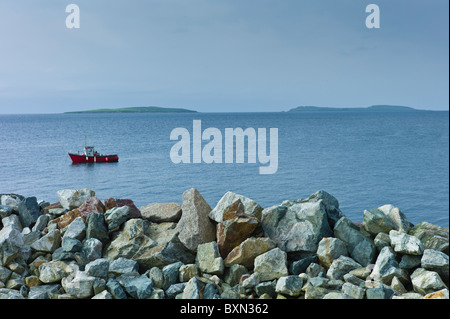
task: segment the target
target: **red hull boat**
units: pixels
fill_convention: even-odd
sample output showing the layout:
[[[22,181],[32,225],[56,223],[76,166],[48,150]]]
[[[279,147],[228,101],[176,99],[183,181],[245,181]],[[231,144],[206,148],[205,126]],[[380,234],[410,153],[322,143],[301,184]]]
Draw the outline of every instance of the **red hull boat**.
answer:
[[[73,163],[97,163],[114,162],[118,162],[119,158],[117,154],[111,154],[103,155],[105,154],[100,154],[95,151],[93,146],[86,146],[85,148],[84,146],[84,151],[82,154],[68,153]]]

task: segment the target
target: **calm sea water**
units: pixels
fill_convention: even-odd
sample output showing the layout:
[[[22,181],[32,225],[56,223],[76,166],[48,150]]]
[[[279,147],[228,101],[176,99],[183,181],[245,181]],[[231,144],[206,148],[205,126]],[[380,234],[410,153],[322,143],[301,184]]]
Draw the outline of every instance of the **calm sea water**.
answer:
[[[181,201],[181,195],[187,188],[196,187],[213,208],[225,192],[231,191],[250,197],[265,207],[278,204],[287,199],[305,198],[319,189],[326,190],[339,200],[342,211],[353,221],[362,221],[363,210],[390,204],[399,207],[413,223],[424,221],[448,227],[449,220],[449,112],[389,113],[311,113],[299,114],[283,113],[223,113],[179,114],[62,114],[40,115],[0,115],[0,193],[17,193],[53,202],[58,201],[56,190],[88,188],[95,190],[100,199],[112,197],[133,199],[138,207],[154,202]],[[202,120],[202,128],[217,127],[224,133],[224,128],[279,128],[279,169],[275,175],[259,175],[259,164],[173,164],[169,155],[174,142],[168,139],[173,128],[185,126],[191,133],[194,119]],[[82,150],[85,137],[100,153],[119,153],[119,163],[72,165],[68,152]]]

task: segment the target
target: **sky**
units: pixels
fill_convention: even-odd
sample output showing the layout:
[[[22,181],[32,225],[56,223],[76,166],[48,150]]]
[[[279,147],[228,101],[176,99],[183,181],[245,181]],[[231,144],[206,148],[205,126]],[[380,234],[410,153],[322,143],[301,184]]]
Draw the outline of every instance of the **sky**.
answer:
[[[181,107],[204,112],[268,112],[285,111],[300,105],[331,107],[363,107],[378,104],[401,105],[422,109],[449,110],[449,2],[445,0],[162,0],[1,0],[0,5],[0,113],[56,113],[90,109],[141,106]],[[380,29],[366,28],[366,6],[373,3],[380,7]],[[80,8],[80,28],[66,28],[66,6],[73,3]]]

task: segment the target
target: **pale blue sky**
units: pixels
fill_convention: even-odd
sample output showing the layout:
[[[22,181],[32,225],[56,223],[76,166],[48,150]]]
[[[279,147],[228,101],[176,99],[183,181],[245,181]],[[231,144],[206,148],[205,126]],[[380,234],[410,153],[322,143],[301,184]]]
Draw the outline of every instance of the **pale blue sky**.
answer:
[[[93,0],[1,0],[0,5],[0,113],[57,113],[67,111],[112,107],[143,106],[184,107],[205,112],[248,111],[282,111],[301,105],[358,107],[380,104],[404,105],[423,109],[448,110],[449,60],[449,2],[445,0],[374,0],[370,1],[352,0]],[[371,3],[379,4],[381,12],[381,29],[367,29],[365,7]],[[67,29],[65,6],[76,3],[81,10],[81,29]]]

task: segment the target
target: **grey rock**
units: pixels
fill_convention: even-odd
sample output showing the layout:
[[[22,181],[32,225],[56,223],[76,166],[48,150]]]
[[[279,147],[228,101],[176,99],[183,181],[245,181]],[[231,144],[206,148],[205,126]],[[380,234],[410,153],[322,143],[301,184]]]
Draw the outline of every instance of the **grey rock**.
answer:
[[[110,209],[105,212],[104,217],[107,225],[110,232],[117,230],[120,226],[130,218],[130,207],[128,206],[124,206],[120,207],[115,207]]]
[[[17,229],[11,226],[6,226],[8,227],[3,227],[0,231],[0,266],[4,266],[8,264],[19,254],[24,244],[23,236],[21,232]]]
[[[179,270],[182,265],[183,267],[183,262],[177,262],[168,265],[163,268],[162,271],[164,280],[163,287],[162,285],[163,290],[167,290],[171,285],[178,283],[179,277]]]
[[[220,255],[218,247],[217,242],[213,241],[208,243],[198,245],[197,251],[196,262],[197,266],[199,267],[200,271],[205,273],[221,275],[224,271],[224,265],[222,257]]]
[[[254,271],[259,273],[260,277],[260,281],[268,281],[282,277],[288,275],[287,260],[287,254],[278,247],[256,257],[254,263]]]
[[[39,217],[40,216],[42,215],[39,205],[38,205],[36,197],[28,197],[23,200],[24,201],[19,202],[18,207],[19,216],[21,223],[23,227],[28,227],[35,223]]]
[[[395,228],[393,229],[407,233],[409,232],[409,231],[413,226],[408,220],[406,216],[401,212],[399,208],[395,207],[392,205],[388,204],[380,207],[378,209],[384,213],[390,220],[394,226]]]
[[[407,234],[417,237],[423,244],[425,249],[432,249],[437,250],[449,255],[449,229],[447,226],[446,228],[426,222],[421,222],[413,227]]]
[[[350,273],[348,273],[344,275],[343,278],[346,283],[350,283],[354,285],[359,287],[360,286],[364,286],[364,280]]]
[[[259,273],[255,272],[243,280],[240,284],[241,288],[242,288],[245,290],[253,290],[260,282]]]
[[[408,293],[404,286],[402,282],[396,277],[394,277],[391,282],[391,288],[398,294]]]
[[[184,283],[180,283],[172,284],[166,291],[167,298],[172,299],[174,299],[178,294],[183,293],[184,290],[187,284],[187,282],[182,282]]]
[[[384,284],[381,284],[376,287],[367,289],[366,292],[366,298],[369,299],[391,299],[395,295],[395,291],[390,287]]]
[[[53,283],[57,283],[61,281],[65,277],[69,275],[73,270],[68,264],[62,261],[52,261],[42,264],[39,268],[39,280],[46,284]]]
[[[343,279],[345,274],[349,273],[350,271],[361,267],[361,265],[352,259],[352,258],[344,256],[340,256],[340,257],[334,260],[329,268],[327,272],[327,276],[332,279],[344,280]]]
[[[280,277],[277,281],[276,287],[275,289],[277,293],[279,293],[290,296],[299,296],[302,290],[303,285],[303,281],[301,277],[294,275],[290,275],[292,276],[288,276]]]
[[[63,239],[68,237],[77,239],[81,241],[85,238],[86,232],[86,225],[84,222],[82,217],[76,217],[66,228],[66,230],[63,236]]]
[[[105,222],[104,215],[103,213],[97,213],[93,212],[88,215],[86,222],[86,238],[88,239],[95,238],[99,240],[105,245],[108,241],[109,243],[109,238],[107,226]]]
[[[150,298],[152,292],[153,284],[152,280],[147,277],[148,276],[142,275],[137,277],[136,277],[127,282],[126,286],[125,284],[125,289],[128,294],[132,297],[136,299],[146,299]]]
[[[113,299],[113,296],[106,290],[104,290],[100,292],[93,296],[92,299],[105,299],[103,300],[109,299]]]
[[[211,208],[201,195],[195,188],[191,188],[183,193],[182,198],[182,215],[177,227],[179,240],[191,251],[196,251],[198,246],[198,245],[214,241],[216,237],[216,229],[214,224],[209,219],[208,215],[211,211]]]
[[[23,229],[23,227],[21,223],[18,215],[14,214],[11,215],[3,218],[2,218],[1,222],[3,225],[3,227],[7,227],[10,226],[17,229],[17,230],[22,231]]]
[[[377,251],[376,247],[374,246],[370,240],[364,240],[355,246],[350,255],[353,259],[362,265],[367,265],[371,264],[375,260]]]
[[[317,202],[307,202],[295,204],[289,207],[281,206],[274,206],[263,210],[261,224],[266,236],[272,239],[277,245],[281,249],[287,252],[305,252],[316,253],[320,240],[324,237],[330,237],[333,233],[328,223],[326,207],[321,200]]]
[[[121,257],[119,257],[119,258],[110,262],[109,267],[109,273],[116,275],[114,276],[119,276],[125,274],[138,274],[139,268],[139,266],[137,262],[133,260]]]
[[[377,235],[379,233],[388,233],[395,228],[394,224],[391,221],[389,217],[384,214],[381,210],[375,208],[370,210],[364,210],[363,215],[363,226],[366,231],[373,235]]]
[[[49,215],[45,214],[43,214],[38,217],[35,224],[32,229],[32,231],[43,231],[47,225],[50,219]]]
[[[180,242],[175,223],[159,223],[161,224],[151,223],[142,219],[131,219],[124,223],[123,228],[111,243],[106,247],[104,255],[108,259],[113,260],[122,257],[136,260],[139,264],[143,271],[155,267],[162,267],[175,262],[180,261],[186,264],[194,262],[195,256]]]
[[[333,261],[341,256],[348,256],[347,248],[344,242],[337,238],[329,237],[325,237],[320,241],[318,246],[317,253],[318,258],[323,265],[328,268],[330,267]]]
[[[119,283],[117,280],[111,278],[107,281],[106,286],[107,291],[111,294],[111,295],[113,299],[127,299],[127,296],[124,289]]]
[[[218,294],[218,290],[216,289],[215,285],[209,282],[205,282],[196,277],[192,277],[185,286],[185,287],[181,296],[182,299],[211,299],[215,298]]]
[[[406,234],[406,233],[394,230],[389,231],[389,236],[391,241],[391,245],[394,249],[394,251],[400,253],[404,254],[417,255],[422,255],[425,248],[422,243],[417,237]]]
[[[87,189],[83,189],[79,190],[58,190],[57,194],[59,201],[63,208],[70,210],[77,208],[82,205],[85,201],[91,197],[95,196],[95,192],[91,190]]]
[[[334,226],[339,219],[345,215],[340,211],[339,207],[339,203],[337,199],[333,196],[325,191],[320,190],[310,196],[306,201],[309,202],[317,202],[321,200],[324,205],[325,205],[327,214],[328,222],[331,228],[334,228]]]
[[[225,282],[231,286],[234,286],[238,284],[242,275],[247,274],[249,273],[248,269],[244,266],[242,265],[236,264],[234,265],[233,265],[229,268],[227,268],[224,279]]]
[[[305,299],[311,300],[316,299],[323,299],[324,296],[331,292],[332,292],[332,290],[322,287],[318,287],[310,285],[305,289]]]
[[[311,263],[318,263],[319,261],[318,257],[314,255],[315,256],[309,256],[292,262],[289,267],[289,273],[293,274],[294,275],[298,275],[301,273],[305,273],[307,268],[308,268]]]
[[[42,285],[31,287],[28,293],[28,299],[51,299],[54,298],[52,297],[61,293],[62,287],[60,284],[45,284],[47,285]]]
[[[102,278],[106,278],[108,277],[110,261],[108,259],[104,258],[99,258],[86,264],[85,269],[86,274],[90,276]]]
[[[50,253],[54,252],[57,248],[61,246],[61,236],[60,231],[56,229],[51,231],[47,234],[36,241],[30,247],[36,251],[45,252],[50,252]]]
[[[421,259],[421,267],[427,270],[433,271],[437,272],[444,281],[449,281],[449,256],[439,251],[431,249],[425,249],[425,250]]]
[[[371,274],[370,277],[375,280],[390,286],[392,278],[397,277],[404,282],[408,282],[408,276],[405,270],[401,269],[396,259],[396,256],[391,247],[384,247],[380,252],[378,256]]]
[[[73,252],[71,253],[79,252],[81,251],[83,246],[80,240],[70,237],[63,237],[61,247],[65,252]]]
[[[162,288],[164,284],[164,276],[163,272],[160,268],[156,267],[153,267],[147,271],[147,275],[153,282],[155,288]]]
[[[343,284],[342,288],[342,292],[353,299],[364,299],[365,294],[365,290],[361,287],[357,285],[352,284],[352,283],[347,282]]]
[[[192,277],[200,275],[199,274],[199,270],[197,265],[195,264],[189,264],[185,265],[182,265],[179,269],[179,281],[182,282],[188,282]]]
[[[158,223],[165,222],[178,222],[181,217],[182,213],[182,207],[179,203],[154,203],[141,207],[141,214],[143,218],[149,221]]]
[[[411,275],[411,281],[415,292],[425,295],[434,292],[441,290],[446,288],[446,286],[437,272],[427,270],[423,268],[417,268]]]
[[[374,239],[374,244],[379,252],[382,248],[387,246],[391,246],[390,238],[388,234],[380,232],[381,233],[378,233]]]
[[[414,269],[420,266],[421,264],[421,260],[422,256],[418,255],[407,255],[407,254],[402,256],[399,265],[399,267],[403,269],[408,270]]]
[[[13,213],[13,209],[10,207],[6,205],[0,205],[0,219],[2,219],[9,216]]]
[[[347,294],[340,292],[336,291],[332,291],[324,295],[322,299],[326,299],[324,300],[331,299],[352,299],[352,297],[347,295]]]
[[[7,282],[11,275],[12,271],[6,267],[0,266],[0,282],[4,282],[3,283]]]
[[[342,217],[336,224],[334,228],[334,237],[338,238],[346,243],[349,252],[351,257],[356,261],[362,265],[366,266],[371,263],[376,253],[376,249],[372,242],[368,238],[364,236],[356,225],[350,220],[346,217]],[[358,245],[360,247],[353,254],[353,252]]]
[[[82,246],[82,250],[81,252],[88,262],[91,261],[98,259],[102,257],[102,251],[103,247],[102,243],[99,239],[95,238],[89,238],[84,241]]]
[[[310,263],[310,264],[305,271],[306,274],[311,278],[319,276],[319,275],[325,271],[325,268],[321,265],[317,263]]]
[[[96,279],[95,277],[89,276],[83,271],[77,271],[64,278],[62,278],[61,282],[62,286],[67,293],[79,299],[91,298],[94,294],[93,285]]]
[[[268,281],[262,282],[256,285],[254,290],[259,297],[263,295],[263,294],[267,294],[272,298],[274,298],[276,295],[276,291],[275,291],[277,280],[272,280],[274,281]]]
[[[0,194],[0,204],[11,208],[15,211],[17,212],[18,210],[18,206],[20,202],[21,201],[25,199],[25,197],[17,194]]]
[[[235,201],[239,199],[242,203],[244,207],[244,214],[250,216],[255,217],[259,220],[261,220],[261,214],[263,210],[261,206],[253,200],[242,195],[237,194],[232,192],[228,192],[223,195],[213,210],[211,210],[208,217],[218,223],[223,222],[223,213],[227,211],[227,210]],[[184,209],[183,212],[184,215]]]

